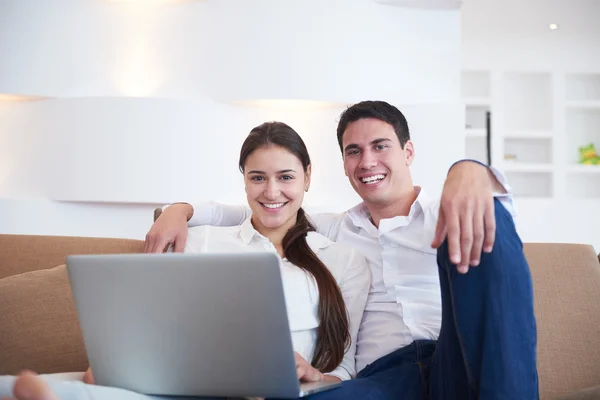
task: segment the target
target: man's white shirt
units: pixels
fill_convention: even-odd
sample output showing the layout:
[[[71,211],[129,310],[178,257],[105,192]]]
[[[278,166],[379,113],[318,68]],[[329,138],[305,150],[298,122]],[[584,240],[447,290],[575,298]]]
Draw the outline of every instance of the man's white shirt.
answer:
[[[355,353],[358,333],[370,285],[370,274],[364,257],[357,251],[335,242],[316,232],[308,232],[306,239],[308,245],[321,261],[325,264],[340,287],[349,314],[351,344],[344,356],[342,363],[330,374],[345,380],[355,377],[356,373],[355,362]],[[287,311],[294,350],[310,363],[314,354],[318,324],[318,303],[319,297],[317,285],[313,276],[285,259],[280,259],[281,272]],[[276,249],[270,241],[255,230],[249,217],[241,225],[229,227],[199,226],[190,227],[184,252],[191,253],[216,252],[243,252],[264,251],[277,253]]]
[[[360,371],[365,367],[380,358],[417,340],[438,338],[441,325],[441,299],[436,250],[431,248],[439,213],[439,200],[430,200],[424,190],[416,187],[419,193],[407,216],[400,216],[382,220],[378,229],[373,225],[366,207],[363,203],[341,214],[316,214],[310,216],[318,232],[332,240],[358,250],[367,260],[371,274],[371,287],[362,322],[358,333],[356,353],[356,370]],[[250,213],[249,208],[241,206],[229,206],[211,202],[194,205],[194,215],[188,224],[192,226],[208,224],[227,226],[240,224]],[[511,189],[506,183],[502,174],[493,169],[496,177],[508,194],[493,194],[515,218],[516,214]]]

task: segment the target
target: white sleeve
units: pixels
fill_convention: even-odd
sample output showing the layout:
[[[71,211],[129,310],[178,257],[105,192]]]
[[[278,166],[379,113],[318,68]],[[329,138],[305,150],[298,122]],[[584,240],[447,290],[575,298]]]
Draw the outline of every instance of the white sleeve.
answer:
[[[341,223],[346,213],[342,213],[337,214],[333,213],[319,213],[311,215],[308,218],[314,225],[318,233],[328,238],[333,241],[336,241],[338,236]]]
[[[193,214],[188,223],[188,227],[192,227],[204,225],[217,226],[235,226],[239,225],[247,219],[251,214],[250,208],[246,206],[236,205],[227,205],[215,202],[205,202],[192,205],[193,210]],[[161,209],[165,210],[170,205],[166,205]]]
[[[511,215],[516,225],[517,215],[518,215],[515,202],[514,201],[514,194],[512,189],[508,183],[506,178],[504,174],[498,169],[494,167],[490,166],[490,170],[500,184],[505,189],[506,193],[493,193],[494,197],[498,199],[501,203]]]
[[[349,330],[351,341],[349,346],[340,365],[334,370],[326,374],[335,376],[343,381],[351,379],[356,377],[356,363],[355,359],[357,338],[371,284],[371,275],[365,258],[357,250],[345,248],[351,253],[348,267],[346,268],[339,286],[347,308],[349,319]]]

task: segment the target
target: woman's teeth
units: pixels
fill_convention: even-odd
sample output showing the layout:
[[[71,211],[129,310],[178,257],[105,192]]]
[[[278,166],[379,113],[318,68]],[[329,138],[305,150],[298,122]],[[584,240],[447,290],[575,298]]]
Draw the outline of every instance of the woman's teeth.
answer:
[[[265,208],[274,209],[279,208],[284,206],[286,204],[284,203],[278,203],[268,204],[264,203],[262,204]]]
[[[368,177],[361,178],[361,181],[366,184],[374,184],[379,182],[385,178],[385,175],[379,174],[381,175],[376,175]]]

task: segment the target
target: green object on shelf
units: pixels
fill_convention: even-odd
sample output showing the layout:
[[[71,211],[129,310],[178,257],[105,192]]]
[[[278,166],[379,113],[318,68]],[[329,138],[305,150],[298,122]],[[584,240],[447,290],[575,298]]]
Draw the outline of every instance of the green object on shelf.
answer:
[[[594,143],[590,143],[589,145],[583,146],[579,148],[580,156],[580,163],[586,165],[600,165],[600,156],[597,154]]]

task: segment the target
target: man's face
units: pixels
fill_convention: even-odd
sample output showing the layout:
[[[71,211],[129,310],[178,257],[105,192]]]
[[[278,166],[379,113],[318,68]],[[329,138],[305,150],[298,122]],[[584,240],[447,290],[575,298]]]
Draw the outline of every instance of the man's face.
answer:
[[[403,150],[395,131],[391,125],[378,119],[364,118],[349,124],[344,132],[342,141],[344,168],[352,186],[367,205],[384,206],[391,204],[399,198],[408,188],[412,189],[412,183],[409,167],[412,163],[414,154],[412,142],[408,141]]]

